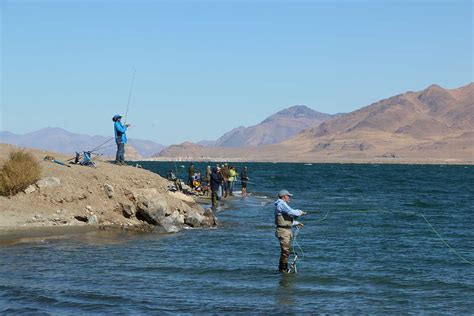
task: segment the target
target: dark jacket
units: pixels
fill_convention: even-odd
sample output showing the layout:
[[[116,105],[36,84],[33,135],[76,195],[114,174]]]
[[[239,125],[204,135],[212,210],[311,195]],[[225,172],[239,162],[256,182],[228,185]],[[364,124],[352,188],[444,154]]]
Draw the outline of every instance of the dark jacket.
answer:
[[[241,181],[248,181],[248,173],[245,169],[241,171],[240,175]]]
[[[218,172],[216,167],[215,166],[212,170],[212,172],[210,178],[210,186],[212,191],[217,191],[221,184],[222,184],[223,178]]]
[[[194,165],[190,165],[188,169],[188,177],[191,178],[193,177],[195,172]]]

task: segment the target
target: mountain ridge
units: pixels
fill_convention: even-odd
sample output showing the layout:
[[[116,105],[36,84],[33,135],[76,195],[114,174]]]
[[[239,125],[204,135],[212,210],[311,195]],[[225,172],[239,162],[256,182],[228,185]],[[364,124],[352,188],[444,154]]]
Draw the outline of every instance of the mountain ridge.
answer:
[[[421,159],[437,158],[442,159],[461,159],[467,161],[474,161],[474,141],[471,137],[474,130],[474,82],[455,89],[445,89],[438,85],[431,85],[420,91],[410,91],[383,99],[344,115],[337,116],[316,126],[302,130],[295,136],[280,143],[246,148],[230,148],[216,152],[211,149],[194,148],[196,152],[187,152],[186,157],[214,157],[243,158],[247,160],[266,161],[317,161],[323,159],[370,159],[390,157]],[[183,156],[176,146],[173,151],[175,156]]]
[[[296,105],[277,112],[266,118],[259,123],[248,127],[241,126],[228,131],[211,144],[211,147],[242,147],[255,146],[278,143],[295,135],[300,131],[308,127],[317,125],[326,120],[330,119],[333,115],[328,114],[316,111],[304,105]],[[202,144],[209,144],[209,142],[202,142]]]
[[[91,150],[105,142],[104,149],[98,152],[108,156],[115,156],[116,147],[112,137],[108,137],[96,135],[91,135],[74,133],[59,127],[46,127],[39,130],[23,134],[17,134],[6,131],[0,131],[0,142],[25,147],[29,147],[68,154],[72,154],[76,151]],[[147,140],[136,139],[130,138],[127,143],[127,156],[134,159],[151,156],[166,147],[157,143]]]

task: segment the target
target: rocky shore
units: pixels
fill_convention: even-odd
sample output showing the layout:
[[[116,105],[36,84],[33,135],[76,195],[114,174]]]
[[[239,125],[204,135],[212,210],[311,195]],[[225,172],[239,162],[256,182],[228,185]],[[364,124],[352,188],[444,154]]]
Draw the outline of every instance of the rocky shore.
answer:
[[[174,192],[172,183],[156,174],[146,170],[130,166],[118,166],[104,161],[96,160],[97,168],[75,165],[65,166],[49,161],[42,160],[46,156],[52,156],[56,159],[64,162],[71,158],[60,154],[31,149],[27,149],[39,160],[42,168],[42,178],[23,192],[11,197],[0,196],[0,234],[50,227],[83,227],[106,230],[116,228],[133,231],[156,231],[166,233],[174,233],[186,228],[201,228],[217,226],[217,221],[211,209],[206,210],[190,196],[178,191]],[[10,145],[0,144],[0,165],[6,160],[10,152],[17,148]]]

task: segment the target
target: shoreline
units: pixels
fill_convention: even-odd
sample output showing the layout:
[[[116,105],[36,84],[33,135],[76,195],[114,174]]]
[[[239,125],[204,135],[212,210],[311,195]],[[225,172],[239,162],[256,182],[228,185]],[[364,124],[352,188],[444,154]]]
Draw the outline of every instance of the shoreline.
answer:
[[[219,158],[200,158],[179,160],[172,158],[152,158],[137,160],[128,160],[128,162],[136,163],[143,162],[179,162],[183,163],[194,162],[209,162],[216,163],[225,162],[248,163],[272,163],[276,164],[280,163],[295,164],[376,164],[399,165],[474,165],[474,159],[470,160],[458,159],[452,158],[440,159],[436,158],[430,159],[388,158],[360,159],[346,158],[348,159],[332,159],[310,160],[303,160],[299,161],[293,160],[264,160],[254,159],[256,160],[225,157]]]
[[[216,226],[217,220],[212,210],[206,209],[191,196],[176,190],[174,184],[151,171],[131,166],[117,166],[106,161],[96,160],[96,167],[85,166],[70,164],[66,166],[42,159],[51,156],[60,161],[67,161],[67,155],[28,148],[22,148],[34,156],[41,168],[39,180],[27,187],[24,191],[11,196],[0,196],[0,242],[30,238],[73,234],[78,231],[119,231],[176,233],[188,228],[204,228]],[[11,152],[20,148],[10,145],[0,144],[0,162],[6,162]]]

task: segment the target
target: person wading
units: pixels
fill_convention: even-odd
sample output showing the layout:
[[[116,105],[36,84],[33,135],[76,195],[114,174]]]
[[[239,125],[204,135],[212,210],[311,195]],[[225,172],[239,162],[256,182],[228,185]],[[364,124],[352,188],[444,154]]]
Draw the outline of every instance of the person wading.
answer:
[[[249,179],[248,174],[248,170],[247,166],[244,166],[243,170],[241,171],[240,176],[242,188],[242,196],[248,195],[247,194],[247,182]]]
[[[229,169],[229,176],[228,180],[229,184],[229,195],[231,196],[235,195],[233,193],[235,181],[237,178],[237,172],[235,168],[236,167],[230,166]]]
[[[194,176],[195,170],[194,165],[192,162],[189,166],[188,171],[188,183],[187,183],[192,189],[193,185]]]
[[[288,260],[291,250],[292,229],[293,226],[303,227],[304,225],[294,219],[306,214],[306,212],[296,209],[292,209],[289,205],[289,200],[292,195],[286,190],[281,190],[278,194],[278,199],[275,203],[275,218],[276,232],[275,234],[279,241],[281,250],[279,262],[279,272],[288,272]]]
[[[218,171],[217,167],[214,167],[210,176],[210,184],[211,194],[212,204],[212,208],[216,208],[217,207],[218,193],[223,181],[223,177],[221,175]]]
[[[114,123],[114,129],[115,139],[117,146],[116,158],[115,163],[119,165],[125,165],[125,145],[127,141],[126,132],[127,128],[131,125],[127,124],[123,125],[121,121],[122,116],[121,116],[117,114],[112,119]]]
[[[223,182],[224,190],[223,197],[226,198],[229,194],[229,182],[230,172],[229,167],[226,162],[223,167],[221,169],[221,174],[224,180]]]

